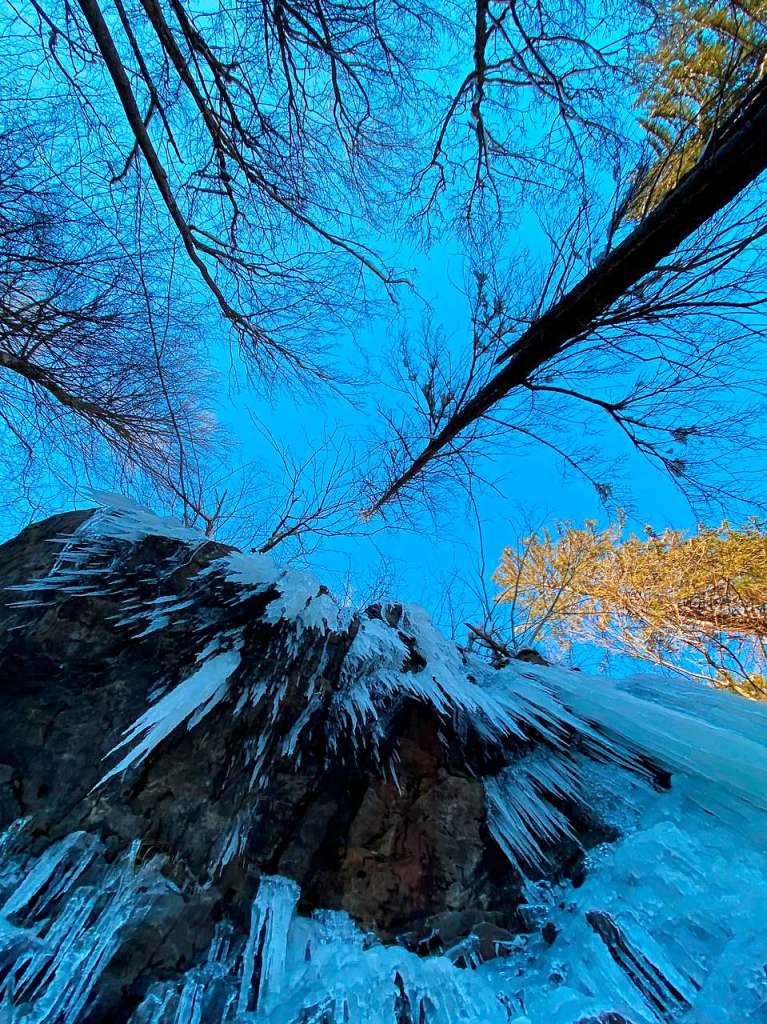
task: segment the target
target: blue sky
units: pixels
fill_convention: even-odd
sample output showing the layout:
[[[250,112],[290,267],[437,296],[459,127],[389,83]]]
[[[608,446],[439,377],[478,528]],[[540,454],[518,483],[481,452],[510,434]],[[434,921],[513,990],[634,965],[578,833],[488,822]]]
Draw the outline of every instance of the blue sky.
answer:
[[[498,452],[488,471],[498,485],[476,489],[476,513],[460,494],[437,493],[437,520],[415,510],[412,523],[383,529],[376,519],[353,535],[324,540],[310,560],[315,573],[334,590],[360,602],[383,577],[390,597],[424,605],[444,627],[479,615],[473,591],[481,574],[492,592],[489,579],[504,546],[529,529],[568,520],[578,523],[589,517],[605,521],[606,514],[593,487],[564,465],[551,451],[532,443]],[[413,236],[362,238],[410,276],[415,289],[401,288],[398,310],[383,301],[336,338],[336,362],[361,380],[350,392],[354,404],[341,395],[313,388],[297,394],[279,392],[270,400],[249,386],[240,366],[234,381],[229,372],[230,353],[220,320],[210,317],[210,350],[220,378],[209,398],[217,418],[236,445],[229,458],[233,467],[247,462],[254,492],[272,487],[277,469],[272,451],[250,419],[254,414],[298,459],[331,429],[342,446],[364,448],[376,420],[378,403],[389,404],[392,398],[386,383],[366,381],[361,351],[375,361],[394,348],[400,328],[416,330],[423,310],[430,308],[449,345],[460,350],[469,333],[467,301],[462,292],[466,263],[458,232],[447,224],[426,250]],[[617,431],[602,427],[597,413],[572,429],[573,436],[561,439],[564,447],[586,441],[600,448],[604,461],[616,463],[618,476],[615,503],[626,509],[628,528],[640,529],[647,522],[656,527],[693,528],[696,520],[684,499],[666,476],[627,448]],[[511,262],[522,252],[545,253],[544,234],[532,210],[525,214],[509,203],[498,250]],[[89,504],[88,496],[51,481],[40,507],[41,514]],[[604,167],[593,177],[608,196],[614,185],[608,168]],[[19,522],[0,518],[0,539],[12,535]],[[617,93],[615,106],[631,110],[630,97]],[[482,525],[484,569],[477,525],[477,517]],[[533,122],[529,132],[533,139],[539,126]],[[110,481],[93,481],[108,488]],[[224,539],[237,541],[237,533]]]
[[[310,559],[311,571],[354,605],[384,591],[394,598],[424,605],[445,629],[480,616],[475,592],[482,576],[491,594],[490,576],[505,545],[527,530],[564,520],[607,519],[593,487],[564,465],[551,451],[532,443],[521,449],[518,444],[488,467],[502,491],[479,486],[475,495],[483,542],[480,546],[476,513],[460,493],[447,493],[438,500],[437,519],[418,513],[410,524],[388,527],[376,519],[354,535],[325,539]],[[247,462],[256,493],[261,479],[280,474],[270,447],[252,421],[253,415],[299,459],[332,429],[342,449],[366,444],[377,402],[388,403],[387,385],[363,380],[350,392],[355,402],[321,389],[293,393],[279,392],[269,400],[248,385],[245,372],[219,336],[217,323],[211,322],[212,352],[218,371],[218,386],[210,398],[218,420],[237,446],[230,456],[232,466]],[[401,324],[415,324],[424,308],[431,307],[450,344],[461,347],[469,329],[467,300],[462,292],[465,260],[453,238],[424,252],[415,248],[396,253],[417,287],[403,290],[399,312],[380,305],[377,316],[355,325],[335,342],[335,362],[363,374],[358,352],[385,354],[396,342],[396,313]],[[605,458],[622,462],[622,482],[617,503],[628,509],[628,527],[640,529],[648,521],[656,527],[694,527],[694,518],[687,504],[665,475],[629,451],[613,431],[597,432],[598,419],[593,425]],[[86,493],[74,494],[52,481],[40,513],[51,513],[91,503]],[[515,231],[515,245],[532,247],[538,242],[533,221]],[[14,534],[17,523],[0,519],[0,538]],[[247,536],[228,533],[225,539],[248,544]],[[276,549],[275,558],[289,557],[290,553]]]
[[[364,600],[383,572],[391,597],[424,605],[448,629],[451,619],[477,618],[479,613],[473,591],[481,574],[481,553],[475,513],[461,493],[451,493],[438,501],[437,521],[422,513],[405,526],[384,528],[378,519],[352,537],[337,537],[323,542],[310,561],[312,570],[338,593],[350,588],[352,601]],[[592,487],[547,449],[532,443],[522,450],[518,445],[490,467],[503,493],[487,487],[476,488],[477,508],[481,522],[485,562],[484,578],[493,593],[489,578],[505,545],[527,530],[569,519],[577,523],[591,517],[606,522],[609,517]],[[264,459],[264,471],[273,464],[271,451],[249,418],[254,413],[277,438],[300,456],[322,438],[329,425],[336,425],[345,445],[365,444],[377,401],[387,404],[387,385],[370,382],[362,392],[355,388],[356,407],[331,394],[281,394],[271,403],[242,383],[244,376],[238,373],[239,386],[220,398],[220,414],[233,435],[239,436],[246,459]],[[639,530],[648,522],[657,527],[694,528],[695,518],[685,500],[666,475],[628,449],[616,432],[602,429],[598,417],[592,426],[606,460],[618,460],[622,475],[616,503],[627,510],[627,527]],[[415,319],[423,302],[439,310],[439,318],[454,345],[464,343],[469,328],[467,302],[462,293],[463,257],[454,243],[434,246],[427,254],[410,251],[419,297],[403,297],[405,321],[408,308]],[[349,337],[339,339],[335,358],[342,365],[354,364],[356,344],[369,353],[385,353],[395,342],[394,329],[386,312],[379,318],[355,325]]]

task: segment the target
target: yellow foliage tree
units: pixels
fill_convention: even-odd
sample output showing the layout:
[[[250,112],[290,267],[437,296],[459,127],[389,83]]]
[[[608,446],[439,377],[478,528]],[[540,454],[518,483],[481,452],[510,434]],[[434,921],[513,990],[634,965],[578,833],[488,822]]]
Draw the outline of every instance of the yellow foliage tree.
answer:
[[[565,524],[553,534],[546,530],[527,536],[517,548],[506,548],[493,578],[501,589],[497,603],[511,603],[514,621],[524,622],[526,635],[547,636],[563,649],[577,642],[594,643],[611,652],[649,660],[753,697],[767,698],[767,531],[756,522],[736,530],[726,523],[716,529],[702,527],[693,537],[674,530],[624,538],[621,523],[600,531],[592,521],[579,528]]]
[[[653,52],[644,59],[650,73],[650,80],[639,101],[644,113],[641,122],[655,157],[652,166],[638,178],[636,193],[629,208],[629,216],[638,219],[660,202],[686,172],[694,166],[707,146],[716,144],[716,127],[733,111],[749,89],[764,72],[767,53],[767,0],[739,0],[735,2],[694,3],[687,0],[678,0],[666,12],[664,29]]]

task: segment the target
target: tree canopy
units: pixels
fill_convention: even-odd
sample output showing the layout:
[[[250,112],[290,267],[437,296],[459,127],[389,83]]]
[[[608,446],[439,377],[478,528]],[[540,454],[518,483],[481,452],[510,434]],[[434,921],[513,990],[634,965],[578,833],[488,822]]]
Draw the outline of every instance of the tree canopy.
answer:
[[[712,7],[639,0],[293,0],[184,3],[179,0],[13,0],[0,17],[0,468],[11,504],[37,509],[45,491],[91,481],[137,491],[213,533],[269,498],[273,511],[235,538],[263,549],[354,532],[383,530],[410,517],[440,516],[459,493],[473,521],[476,493],[501,494],[519,455],[537,446],[614,506],[620,481],[613,460],[640,458],[665,474],[695,510],[767,501],[757,467],[767,448],[765,406],[767,266],[763,209],[767,102],[762,2]],[[319,422],[306,460],[269,428],[261,432],[282,476],[276,487],[263,478],[260,451],[233,455],[240,441],[227,418],[227,397],[244,380],[257,398],[254,418],[289,394],[355,409],[354,427]],[[434,288],[432,261],[451,270]]]
[[[621,523],[600,531],[593,521],[580,528],[565,524],[555,535],[547,529],[526,537],[517,548],[506,548],[494,578],[501,590],[497,601],[509,605],[518,629],[535,630],[535,636],[546,636],[560,648],[587,641],[611,652],[649,660],[760,698],[767,698],[767,529],[756,523],[737,529],[726,523],[715,529],[702,527],[693,536],[670,528],[656,534],[649,526],[644,537],[624,536]]]
[[[676,3],[664,15],[665,27],[656,49],[643,59],[650,72],[650,81],[639,100],[643,113],[641,121],[654,157],[652,164],[637,174],[637,192],[631,203],[631,215],[638,218],[659,202],[699,160],[707,146],[715,148],[718,132],[751,87],[765,73],[767,54],[767,4],[762,0],[748,0],[737,4]]]

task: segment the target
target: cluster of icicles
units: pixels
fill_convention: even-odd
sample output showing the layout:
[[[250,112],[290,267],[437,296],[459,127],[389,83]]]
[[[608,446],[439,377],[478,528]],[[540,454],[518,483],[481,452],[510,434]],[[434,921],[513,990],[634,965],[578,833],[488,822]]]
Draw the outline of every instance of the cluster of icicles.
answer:
[[[359,931],[342,912],[320,911],[307,918],[294,914],[299,892],[295,882],[276,876],[262,876],[252,907],[249,933],[239,935],[228,921],[219,922],[205,960],[176,979],[152,985],[129,1020],[138,1024],[195,1024],[242,1021],[325,1022],[414,1021],[502,1020],[494,995],[466,982],[471,977],[455,969],[448,957],[425,962],[398,947],[384,947]],[[139,860],[137,844],[111,865],[104,864],[102,844],[85,832],[76,832],[53,844],[38,858],[17,852],[25,823],[20,822],[1,838],[0,898],[0,1019],[3,1023],[74,1024],[83,1018],[114,955],[151,913],[153,903],[176,887],[162,873],[160,859]]]
[[[205,959],[173,979],[152,983],[130,1018],[132,1024],[452,1024],[573,1024],[586,1021],[679,1022],[694,1024],[760,1024],[767,1009],[767,939],[762,921],[767,898],[767,859],[724,826],[699,813],[684,786],[664,798],[606,767],[592,769],[592,790],[625,832],[623,840],[589,854],[589,877],[581,887],[528,885],[530,933],[519,935],[505,956],[484,962],[471,937],[439,957],[420,958],[396,945],[385,946],[363,933],[342,912],[320,911],[306,918],[295,914],[298,887],[288,879],[263,875],[254,901],[248,934],[220,921]],[[142,921],[151,916],[153,903],[174,889],[159,860],[142,860],[135,846],[108,866],[99,842],[85,833],[73,833],[35,857],[14,852],[23,832],[18,827],[0,841],[0,1020],[5,1024],[78,1024],[95,1005],[112,956],[133,940]],[[541,935],[544,922],[555,929],[555,942]]]
[[[225,1024],[236,1021],[281,1024],[580,1024],[623,1020],[636,1024],[749,1024],[767,1020],[767,931],[762,927],[767,885],[767,711],[729,695],[646,677],[619,681],[523,664],[498,671],[460,656],[417,608],[404,609],[403,628],[415,638],[425,669],[403,672],[407,652],[398,634],[377,617],[361,622],[345,659],[343,680],[326,717],[328,750],[341,730],[370,742],[378,727],[378,709],[399,693],[432,704],[439,712],[464,715],[489,736],[521,736],[532,727],[547,745],[485,781],[489,829],[501,849],[522,873],[538,877],[547,844],[570,827],[555,805],[560,798],[590,806],[621,834],[620,840],[588,852],[585,883],[527,884],[525,915],[531,927],[503,949],[504,956],[483,961],[480,943],[471,937],[441,955],[423,958],[364,934],[341,912],[296,913],[298,887],[286,878],[261,877],[248,932],[221,921],[205,959],[175,977],[151,984],[130,1018],[136,1024]],[[162,862],[133,848],[109,864],[97,837],[75,832],[35,856],[25,851],[23,822],[0,840],[0,1024],[73,1024],[88,1017],[114,957],[173,884],[163,873]],[[262,687],[231,696],[239,660],[238,637],[225,635],[201,652],[189,677],[154,701],[128,730],[102,785],[130,772],[177,728],[197,728],[212,709],[229,701],[235,716],[243,700],[280,702],[280,691]],[[45,601],[45,590],[98,595],[116,572],[112,545],[159,533],[194,548],[200,537],[119,499],[104,498],[104,511],[65,543],[53,573],[26,589],[25,602]],[[266,614],[292,622],[296,631],[339,629],[339,612],[328,595],[305,575],[278,570],[269,560],[232,553],[202,572],[222,574],[246,595],[268,587],[277,593]],[[160,597],[149,607],[127,607],[124,622],[144,633],[161,628],[186,609]],[[315,692],[308,679],[306,705],[283,742],[281,753],[298,753]],[[640,769],[646,758],[672,773],[671,791],[658,794]],[[211,860],[219,865],[236,854],[244,839],[239,821]],[[253,785],[269,770],[264,737],[254,737]],[[579,735],[578,754],[572,754],[572,733]]]

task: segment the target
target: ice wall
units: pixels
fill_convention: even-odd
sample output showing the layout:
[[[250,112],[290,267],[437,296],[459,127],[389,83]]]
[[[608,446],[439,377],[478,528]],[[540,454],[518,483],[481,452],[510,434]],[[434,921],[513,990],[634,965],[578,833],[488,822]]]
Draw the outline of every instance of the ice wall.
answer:
[[[463,1021],[479,1024],[574,1024],[579,1021],[679,1022],[683,1024],[758,1024],[767,1018],[767,941],[763,917],[767,901],[767,856],[701,810],[682,780],[663,795],[610,766],[588,768],[590,799],[602,801],[624,837],[590,852],[586,879],[581,886],[528,883],[528,930],[486,961],[480,938],[442,955],[424,958],[361,933],[342,912],[317,911],[307,918],[296,914],[297,886],[289,880],[265,875],[258,884],[248,933],[221,921],[206,959],[172,979],[152,985],[131,1017],[132,1024],[267,1024],[452,1024]],[[92,870],[101,853],[94,839],[79,833],[54,845],[38,858],[14,858],[10,841],[0,872],[4,903],[0,920],[0,1022],[77,1022],[125,937],[125,926],[145,916],[169,884],[153,863],[138,866],[134,849],[110,867]]]
[[[204,730],[214,715],[236,728],[250,709],[260,729],[242,742],[250,790],[264,791],[276,760],[299,768],[307,736],[328,758],[357,756],[395,782],[398,762],[388,734],[393,710],[409,701],[435,712],[450,728],[456,757],[461,737],[472,731],[494,752],[483,780],[488,840],[525,880],[516,934],[496,936],[484,929],[426,958],[360,931],[346,914],[328,909],[301,914],[301,892],[293,880],[252,869],[257,885],[247,920],[224,914],[205,953],[158,978],[145,971],[125,1010],[133,1024],[311,1024],[509,1024],[756,1024],[767,1019],[767,708],[744,699],[654,677],[617,680],[519,663],[499,671],[465,655],[438,634],[422,610],[397,604],[351,619],[311,577],[284,570],[262,556],[225,552],[197,574],[185,599],[163,594],[149,601],[138,600],[121,573],[121,553],[146,537],[164,537],[192,553],[206,541],[185,528],[106,495],[100,513],[62,543],[53,571],[17,591],[18,603],[33,608],[60,596],[111,597],[121,609],[119,623],[128,644],[180,625],[195,648],[185,676],[170,688],[162,679],[103,767],[96,793],[127,784],[181,731]],[[0,1024],[98,1024],[100,1000],[160,904],[183,895],[168,862],[137,843],[115,856],[97,836],[78,830],[47,845],[31,823],[19,822],[0,839]],[[320,651],[297,692],[282,675],[255,677],[246,670],[244,628],[236,613],[255,595],[263,596],[263,621],[284,627],[284,642],[297,650],[306,635],[317,638]],[[572,823],[579,810],[599,817],[612,839],[588,848],[582,873],[546,882],[552,848],[582,842]],[[210,850],[210,879],[183,884],[203,888],[245,853],[250,821],[245,807]],[[211,587],[219,587],[220,608],[200,605]],[[336,641],[336,673],[328,684],[331,639]]]

